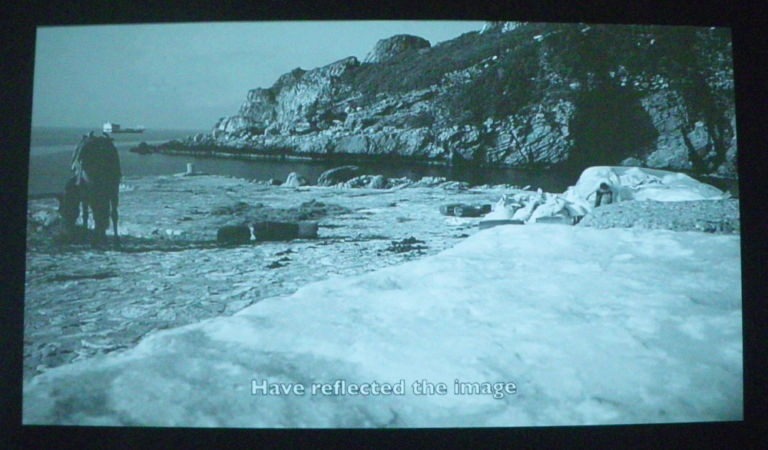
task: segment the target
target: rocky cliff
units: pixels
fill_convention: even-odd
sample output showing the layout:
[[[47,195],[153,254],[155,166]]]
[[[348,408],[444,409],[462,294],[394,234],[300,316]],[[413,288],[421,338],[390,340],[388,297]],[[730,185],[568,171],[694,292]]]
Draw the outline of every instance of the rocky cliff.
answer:
[[[311,70],[296,69],[280,77],[272,87],[251,89],[237,114],[219,119],[210,133],[164,145],[169,148],[306,156],[316,158],[396,158],[445,163],[540,168],[563,166],[576,168],[597,164],[627,164],[728,176],[736,176],[736,133],[730,32],[714,28],[561,24],[491,23],[483,29],[434,46],[420,37],[400,35],[379,41],[361,64],[354,56]]]

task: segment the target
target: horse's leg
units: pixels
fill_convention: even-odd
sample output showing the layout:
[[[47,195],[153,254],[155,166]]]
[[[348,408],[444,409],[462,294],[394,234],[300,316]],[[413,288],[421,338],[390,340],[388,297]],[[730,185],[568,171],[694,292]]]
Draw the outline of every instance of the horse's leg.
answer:
[[[89,212],[88,213],[89,206],[89,202],[87,198],[83,198],[81,201],[82,210],[83,230],[86,235],[87,235]]]
[[[89,200],[86,196],[80,200],[80,205],[82,212],[82,234],[77,237],[79,243],[86,243],[88,239],[88,231],[89,209]]]
[[[96,194],[91,196],[91,207],[93,214],[95,224],[93,238],[92,242],[94,246],[102,244],[106,238],[106,228],[108,227],[109,215],[109,201],[102,195]]]
[[[111,216],[113,227],[113,231],[115,247],[120,248],[120,243],[118,233],[118,225],[117,227],[118,219],[118,195],[119,194],[115,193],[110,201],[111,205]]]

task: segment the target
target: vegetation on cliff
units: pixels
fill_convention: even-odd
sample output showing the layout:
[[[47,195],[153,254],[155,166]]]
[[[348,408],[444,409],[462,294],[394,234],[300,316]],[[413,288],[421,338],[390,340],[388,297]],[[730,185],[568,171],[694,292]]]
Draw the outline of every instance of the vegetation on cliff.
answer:
[[[281,77],[271,88],[252,90],[237,115],[219,120],[208,139],[198,139],[194,144],[234,147],[268,153],[272,149],[308,155],[350,154],[360,156],[394,155],[439,162],[466,162],[489,166],[546,167],[561,165],[577,168],[597,164],[626,164],[736,176],[736,133],[730,31],[722,28],[569,24],[491,23],[482,31],[468,33],[430,47],[424,40],[411,36],[395,36],[376,45],[392,53],[368,58],[361,64],[354,56],[310,71],[297,69]]]

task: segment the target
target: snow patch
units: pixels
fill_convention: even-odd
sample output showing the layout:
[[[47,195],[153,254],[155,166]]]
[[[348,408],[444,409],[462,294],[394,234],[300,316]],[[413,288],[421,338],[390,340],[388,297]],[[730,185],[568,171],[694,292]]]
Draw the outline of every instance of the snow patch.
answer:
[[[24,385],[23,423],[34,424],[266,427],[364,427],[525,426],[742,420],[740,237],[689,232],[648,231],[543,225],[534,227],[499,226],[478,233],[440,254],[362,275],[308,284],[289,296],[267,299],[229,317],[220,317],[184,327],[152,333],[131,350],[54,368],[30,380]],[[406,382],[405,396],[251,395],[252,379],[278,383],[381,382]],[[454,380],[473,382],[515,382],[518,392],[498,400],[489,395],[453,395]],[[420,379],[448,385],[448,395],[413,395],[411,384]]]
[[[602,182],[608,184],[616,195],[615,201],[638,200],[671,201],[714,200],[724,199],[724,193],[718,189],[710,185],[702,183],[682,173],[661,170],[636,167],[604,166],[596,166],[584,170],[575,185],[571,187],[563,194],[567,200],[590,207],[595,192]]]
[[[645,200],[670,202],[727,199],[729,195],[710,185],[702,183],[682,173],[636,167],[608,166],[597,166],[584,169],[575,185],[569,187],[563,194],[557,194],[528,191],[519,191],[503,196],[495,206],[492,212],[485,216],[486,220],[518,219],[532,224],[542,217],[563,216],[567,218],[581,218],[593,209],[597,189],[604,183],[610,187],[613,202],[633,200]]]

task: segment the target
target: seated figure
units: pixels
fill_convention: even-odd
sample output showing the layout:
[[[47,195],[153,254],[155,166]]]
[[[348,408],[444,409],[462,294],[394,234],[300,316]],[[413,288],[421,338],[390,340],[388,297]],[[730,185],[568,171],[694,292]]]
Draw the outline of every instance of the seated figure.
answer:
[[[604,182],[602,182],[596,192],[595,202],[594,207],[602,206],[600,205],[604,204],[609,204],[613,202],[613,192],[608,184]],[[605,201],[602,200],[605,198]]]

